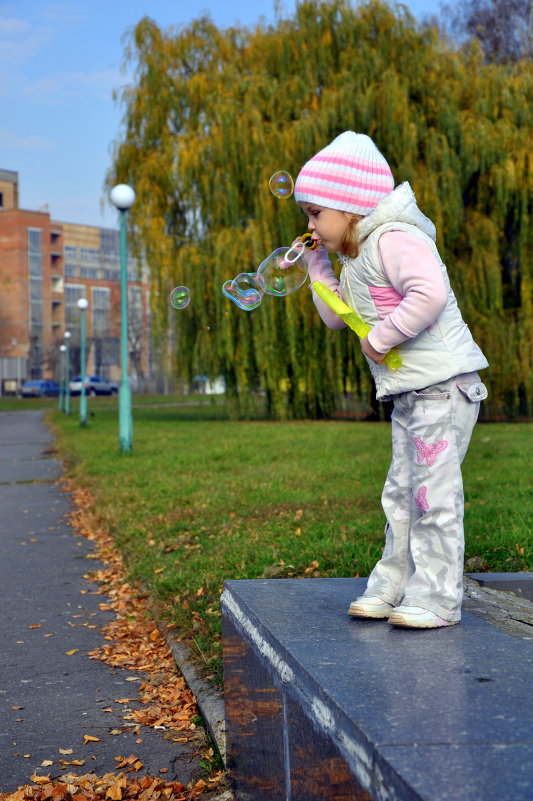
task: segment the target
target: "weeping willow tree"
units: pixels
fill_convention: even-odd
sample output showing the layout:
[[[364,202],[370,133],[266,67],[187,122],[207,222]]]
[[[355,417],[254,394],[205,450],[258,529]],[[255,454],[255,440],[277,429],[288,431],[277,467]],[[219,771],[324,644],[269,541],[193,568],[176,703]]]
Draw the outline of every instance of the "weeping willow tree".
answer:
[[[125,59],[136,68],[134,83],[121,93],[126,115],[108,181],[132,183],[139,198],[131,211],[132,233],[152,269],[154,334],[176,375],[189,380],[195,373],[222,374],[244,413],[252,390],[264,390],[273,417],[327,416],[345,391],[368,394],[371,381],[354,334],[329,331],[321,324],[305,287],[287,298],[267,297],[254,312],[241,311],[221,294],[222,283],[241,272],[252,272],[275,247],[286,245],[305,230],[305,219],[294,200],[277,200],[268,189],[269,175],[283,169],[295,176],[303,163],[345,128],[370,134],[389,161],[397,182],[410,181],[422,209],[437,225],[439,245],[464,315],[492,366],[483,376],[491,391],[489,412],[494,415],[531,414],[533,390],[532,231],[530,220],[533,192],[531,140],[533,71],[530,61],[509,66],[484,64],[481,50],[458,53],[438,39],[438,31],[420,27],[404,7],[374,2],[354,7],[344,0],[300,3],[294,15],[268,27],[219,29],[205,16],[183,29],[162,31],[149,17],[141,20],[132,33]],[[189,287],[193,298],[187,310],[169,313],[168,292],[179,283]],[[168,351],[168,324],[173,327],[172,348]]]

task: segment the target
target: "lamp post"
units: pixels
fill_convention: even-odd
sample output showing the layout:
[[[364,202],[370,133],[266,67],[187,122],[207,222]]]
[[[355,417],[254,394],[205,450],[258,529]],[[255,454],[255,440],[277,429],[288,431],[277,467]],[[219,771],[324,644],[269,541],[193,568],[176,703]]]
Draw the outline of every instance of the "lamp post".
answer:
[[[120,260],[121,314],[121,377],[119,391],[119,441],[121,451],[126,452],[132,450],[133,427],[131,409],[131,392],[128,379],[128,314],[127,291],[127,246],[126,213],[135,201],[135,192],[131,187],[125,184],[118,184],[112,188],[110,195],[111,202],[120,212]]]
[[[64,410],[66,415],[70,415],[70,391],[69,387],[70,377],[70,342],[71,332],[66,330],[64,334],[65,342],[66,357],[65,376],[65,408]]]
[[[80,418],[80,425],[85,426],[87,423],[87,403],[85,382],[86,374],[86,337],[85,314],[89,302],[85,298],[81,298],[77,301],[77,305],[80,311],[80,340],[81,350],[80,357],[81,367],[80,371],[81,375],[80,404],[79,410]]]
[[[64,411],[64,395],[65,363],[65,359],[66,345],[62,344],[59,347],[60,354],[59,371],[59,392],[58,407],[59,411]]]

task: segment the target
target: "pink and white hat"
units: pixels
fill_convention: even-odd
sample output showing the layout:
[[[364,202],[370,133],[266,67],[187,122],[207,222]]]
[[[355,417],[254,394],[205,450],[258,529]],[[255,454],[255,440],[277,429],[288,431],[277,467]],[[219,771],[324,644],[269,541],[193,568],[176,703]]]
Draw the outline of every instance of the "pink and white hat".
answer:
[[[297,202],[315,203],[321,206],[365,216],[369,214],[385,196],[394,189],[394,179],[389,165],[370,137],[351,131],[346,131],[338,136],[327,146],[310,159],[301,170],[296,181],[294,195]]]

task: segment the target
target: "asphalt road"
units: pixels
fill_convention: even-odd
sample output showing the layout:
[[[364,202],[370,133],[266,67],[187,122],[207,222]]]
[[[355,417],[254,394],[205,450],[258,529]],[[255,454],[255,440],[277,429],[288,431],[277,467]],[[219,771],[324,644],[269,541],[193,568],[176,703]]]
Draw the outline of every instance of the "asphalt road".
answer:
[[[34,773],[56,777],[64,774],[59,761],[85,760],[82,766],[68,766],[68,771],[76,774],[116,772],[116,756],[136,755],[145,767],[135,775],[157,775],[166,768],[165,781],[176,780],[186,784],[203,776],[199,761],[204,743],[174,743],[164,738],[162,732],[144,727],[138,735],[126,729],[119,735],[110,735],[111,730],[126,728],[125,707],[114,700],[135,697],[135,681],[126,681],[137,674],[89,659],[87,653],[103,644],[101,629],[113,615],[98,608],[105,599],[83,575],[101,564],[86,558],[92,549],[90,542],[77,536],[64,516],[72,509],[70,499],[56,482],[62,471],[61,463],[54,457],[52,437],[39,411],[0,412],[0,792],[13,792]],[[83,743],[85,734],[99,738],[98,742]],[[42,766],[42,761],[53,761],[53,766]],[[134,701],[129,708],[140,708]]]

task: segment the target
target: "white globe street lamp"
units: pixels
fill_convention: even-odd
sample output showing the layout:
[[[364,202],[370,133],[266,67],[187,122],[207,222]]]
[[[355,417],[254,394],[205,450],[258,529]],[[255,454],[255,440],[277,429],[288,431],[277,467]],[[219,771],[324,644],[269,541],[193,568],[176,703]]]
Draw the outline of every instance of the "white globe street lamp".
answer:
[[[110,195],[110,200],[115,207],[121,211],[127,211],[133,204],[136,197],[134,190],[128,184],[119,184],[112,188]]]
[[[127,291],[127,246],[126,213],[135,201],[135,192],[131,187],[125,184],[118,184],[110,191],[110,200],[119,211],[120,217],[120,259],[121,313],[121,377],[119,391],[119,439],[121,451],[126,452],[132,450],[133,427],[131,409],[131,392],[128,379],[128,314]]]
[[[59,390],[58,407],[59,411],[64,411],[64,398],[65,390],[64,386],[65,372],[65,359],[66,345],[62,344],[59,347],[60,354],[59,369]]]
[[[79,409],[80,419],[80,425],[85,426],[87,423],[87,405],[85,381],[86,375],[86,337],[85,314],[87,308],[89,304],[86,298],[81,298],[77,300],[77,305],[80,311],[80,343],[81,347],[80,358],[81,387],[80,392],[80,405]]]
[[[66,353],[65,380],[65,413],[70,416],[70,391],[69,387],[70,377],[70,344],[71,332],[67,330],[64,333]]]

